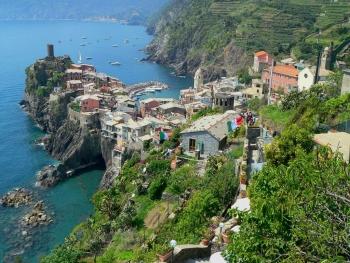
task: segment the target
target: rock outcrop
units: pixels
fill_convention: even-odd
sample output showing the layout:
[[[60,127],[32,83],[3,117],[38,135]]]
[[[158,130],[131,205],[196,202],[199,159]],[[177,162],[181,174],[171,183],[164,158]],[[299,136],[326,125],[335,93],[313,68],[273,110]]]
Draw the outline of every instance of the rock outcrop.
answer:
[[[27,228],[33,228],[42,225],[47,225],[54,221],[52,219],[49,215],[48,216],[45,212],[44,205],[43,201],[38,201],[34,206],[32,210],[21,219],[21,225]]]
[[[38,172],[37,177],[37,181],[36,185],[42,187],[50,187],[54,186],[61,181],[67,178],[69,174],[65,167],[61,164],[57,166],[51,165],[45,166],[43,169]]]
[[[10,191],[1,198],[0,199],[0,205],[7,207],[18,207],[21,205],[26,205],[31,203],[33,198],[32,193],[32,192],[26,189],[22,188],[16,188]]]
[[[108,168],[104,174],[100,183],[100,188],[103,189],[107,189],[111,188],[114,184],[115,180],[118,176],[120,174],[120,170],[112,166]]]
[[[215,80],[220,77],[233,76],[240,70],[248,66],[252,61],[252,57],[248,57],[245,53],[243,49],[238,47],[234,38],[224,36],[229,28],[224,29],[222,25],[226,21],[221,17],[216,17],[210,12],[211,1],[183,0],[171,1],[170,6],[154,21],[149,26],[148,31],[156,36],[146,50],[149,54],[148,59],[152,61],[172,67],[178,75],[182,75],[189,74],[193,75],[200,65],[204,70],[204,76],[207,81]],[[220,31],[213,31],[212,28],[218,29]],[[222,37],[215,36],[221,33]]]
[[[51,101],[50,96],[55,85],[63,86],[64,77],[64,73],[71,63],[71,59],[65,55],[65,57],[49,58],[37,60],[37,61],[26,69],[26,76],[27,74],[24,100],[20,103],[30,115],[43,130],[51,133],[61,126],[67,115],[67,105],[70,101],[70,98],[76,94],[69,93],[64,94]]]

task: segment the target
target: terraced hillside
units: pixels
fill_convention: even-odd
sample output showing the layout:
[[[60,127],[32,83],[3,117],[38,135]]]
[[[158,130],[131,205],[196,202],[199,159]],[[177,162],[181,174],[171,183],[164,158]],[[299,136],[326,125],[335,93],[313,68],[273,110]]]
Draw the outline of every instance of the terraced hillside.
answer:
[[[282,56],[292,54],[299,59],[315,60],[319,45],[329,45],[332,40],[337,45],[349,36],[350,1],[346,0],[225,0],[173,0],[172,5],[164,11],[155,28],[157,37],[150,49],[151,53],[151,58],[159,62],[175,66],[179,71],[192,73],[200,63],[209,69],[208,77],[215,77],[222,74],[231,74],[236,72],[252,59],[251,55],[252,51],[264,49],[277,56]]]

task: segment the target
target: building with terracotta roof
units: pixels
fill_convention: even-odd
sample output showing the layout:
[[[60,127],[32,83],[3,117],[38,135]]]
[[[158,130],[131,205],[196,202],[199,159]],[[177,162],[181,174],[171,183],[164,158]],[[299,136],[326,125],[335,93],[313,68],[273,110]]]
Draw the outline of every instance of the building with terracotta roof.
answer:
[[[263,69],[271,65],[272,63],[272,57],[265,51],[259,51],[254,54],[254,62],[253,69],[255,72],[259,72],[259,73],[263,71]]]
[[[292,91],[297,89],[298,85],[298,79],[299,71],[292,65],[277,65],[273,67],[272,78],[272,87],[273,91],[277,91],[281,90],[286,94]],[[271,72],[270,68],[263,70],[262,77],[262,79],[265,84],[270,85]]]

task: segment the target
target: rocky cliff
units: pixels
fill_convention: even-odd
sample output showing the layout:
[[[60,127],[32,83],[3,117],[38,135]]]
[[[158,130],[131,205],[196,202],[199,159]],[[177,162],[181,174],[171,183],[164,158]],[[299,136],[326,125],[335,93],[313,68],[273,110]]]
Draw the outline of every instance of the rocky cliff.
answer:
[[[69,104],[78,94],[73,91],[64,91],[54,92],[54,87],[59,86],[64,87],[64,72],[69,66],[71,62],[69,57],[59,57],[57,58],[48,58],[37,61],[26,70],[27,77],[26,82],[25,97],[21,104],[34,120],[48,135],[45,141],[45,148],[54,158],[60,161],[59,166],[46,166],[38,175],[38,179],[39,185],[46,186],[52,186],[64,179],[77,173],[81,170],[96,165],[110,164],[111,157],[107,154],[111,147],[106,141],[102,148],[100,125],[98,115],[94,115],[84,118],[89,118],[89,125],[81,124],[79,117],[79,113],[75,113],[75,117],[70,116],[74,113],[68,111]]]
[[[70,57],[58,57],[56,58],[49,58],[38,60],[26,69],[26,84],[24,100],[20,103],[25,107],[25,109],[43,130],[49,132],[57,130],[63,123],[67,116],[67,105],[75,94],[69,93],[57,96],[55,100],[50,101],[50,95],[54,89],[55,86],[63,86],[64,71],[68,68],[71,63]]]
[[[222,20],[218,17],[214,18],[210,16],[211,0],[178,0],[169,5],[158,18],[153,20],[149,26],[148,31],[156,36],[147,48],[148,58],[147,59],[173,67],[178,75],[187,74],[194,74],[200,65],[204,70],[206,80],[213,80],[223,76],[231,76],[241,69],[246,67],[252,58],[248,58],[242,48],[238,47],[233,39],[225,36],[221,38],[217,35],[226,30],[222,25]]]

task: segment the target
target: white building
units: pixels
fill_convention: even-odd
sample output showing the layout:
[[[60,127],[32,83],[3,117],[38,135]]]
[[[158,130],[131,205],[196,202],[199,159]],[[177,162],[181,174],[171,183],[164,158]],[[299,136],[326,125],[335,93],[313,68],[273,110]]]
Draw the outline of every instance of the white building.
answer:
[[[312,85],[314,85],[316,74],[316,67],[307,67],[305,68],[299,72],[298,79],[298,91],[301,92],[310,89]],[[326,81],[331,71],[321,68],[320,67],[319,74],[318,83],[322,83]]]

